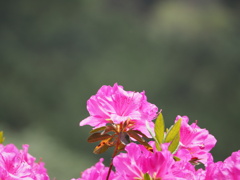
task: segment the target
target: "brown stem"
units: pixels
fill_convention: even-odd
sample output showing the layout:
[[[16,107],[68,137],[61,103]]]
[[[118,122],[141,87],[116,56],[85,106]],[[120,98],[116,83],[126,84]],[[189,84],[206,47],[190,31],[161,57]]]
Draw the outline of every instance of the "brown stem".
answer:
[[[109,179],[112,167],[113,167],[113,164],[111,160],[111,163],[109,167],[108,173],[106,179],[107,180]]]
[[[120,141],[119,137],[118,140],[116,144],[116,146],[114,150],[114,152],[112,156],[111,161],[108,172],[106,179],[107,180],[109,180],[110,174],[113,167],[113,158],[117,155],[118,151],[118,148]]]

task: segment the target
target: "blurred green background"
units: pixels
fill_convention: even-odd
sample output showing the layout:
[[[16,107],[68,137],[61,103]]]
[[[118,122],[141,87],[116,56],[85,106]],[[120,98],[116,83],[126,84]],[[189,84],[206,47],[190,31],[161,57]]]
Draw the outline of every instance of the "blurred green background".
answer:
[[[103,85],[112,85],[116,82],[124,86],[125,90],[140,91],[145,90],[149,101],[157,105],[163,112],[167,125],[171,125],[177,115],[189,115],[191,122],[197,120],[200,127],[208,129],[218,140],[216,147],[212,151],[216,161],[223,160],[233,152],[240,149],[239,137],[240,79],[240,5],[238,1],[221,1],[193,0],[171,1],[143,0],[108,0],[36,1],[25,0],[21,1],[1,1],[0,6],[0,109],[0,129],[4,131],[6,139],[5,143],[14,143],[20,148],[22,144],[30,144],[30,153],[38,158],[42,156],[52,180],[55,176],[59,180],[75,178],[79,177],[80,172],[96,163],[102,155],[93,155],[92,150],[98,143],[90,144],[86,141],[90,127],[79,127],[79,121],[88,116],[86,101]],[[111,151],[103,154],[107,166],[109,161]]]

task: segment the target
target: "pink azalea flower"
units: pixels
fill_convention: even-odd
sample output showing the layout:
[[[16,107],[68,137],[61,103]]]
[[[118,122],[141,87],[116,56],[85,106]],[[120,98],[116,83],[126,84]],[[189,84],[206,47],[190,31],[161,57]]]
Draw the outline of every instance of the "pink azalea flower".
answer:
[[[126,153],[122,153],[118,155],[113,159],[113,163],[117,172],[114,180],[130,180],[143,179],[144,174],[147,173],[153,178],[159,178],[162,180],[171,180],[175,179],[173,175],[171,173],[171,168],[174,163],[173,157],[171,153],[168,151],[154,151],[153,153],[147,150],[144,146],[133,143],[129,143],[124,149],[128,152]]]
[[[185,179],[193,180],[197,180],[198,178],[197,171],[196,171],[194,166],[190,163],[188,161],[180,160],[181,161],[176,161],[173,166],[172,168],[172,172],[174,176],[175,176],[177,180],[187,180]]]
[[[233,152],[231,156],[226,159],[225,160],[224,162],[210,163],[207,167],[206,171],[206,175],[205,180],[239,180],[240,178],[240,150],[236,152]]]
[[[180,157],[181,158],[185,158],[189,156],[186,153],[186,152],[181,155],[181,151],[183,150],[188,152],[191,156],[191,161],[200,162],[204,164],[206,164],[209,156],[209,151],[214,147],[216,143],[216,139],[213,135],[209,134],[208,130],[204,129],[201,129],[196,123],[192,123],[191,125],[188,124],[189,118],[186,116],[177,116],[176,121],[181,118],[182,120],[180,132],[180,146],[178,151],[175,155]]]
[[[44,163],[42,162],[37,163],[35,162],[35,158],[28,153],[28,145],[23,145],[23,150],[18,150],[13,144],[9,144],[5,146],[1,144],[0,145],[0,179],[3,180],[21,180],[19,179],[28,180],[49,180],[46,169],[44,167]]]
[[[225,159],[224,163],[224,167],[228,173],[227,173],[229,178],[230,177],[235,180],[240,179],[240,150],[236,152],[233,152],[231,156],[226,159]],[[223,172],[224,174],[224,171]]]
[[[87,102],[87,108],[90,114],[90,116],[80,122],[80,126],[89,125],[95,128],[99,127],[104,126],[108,123],[120,124],[125,121],[130,119],[134,124],[134,129],[139,130],[146,134],[147,131],[145,125],[145,121],[149,121],[151,125],[153,125],[152,120],[156,117],[158,109],[155,105],[148,102],[144,92],[138,93],[140,92],[125,91],[122,86],[119,86],[116,82],[113,87],[104,85],[98,90],[97,94],[91,97]]]
[[[179,153],[178,152],[178,157],[181,157],[181,159],[177,161],[174,161],[174,162],[169,170],[174,177],[174,180],[184,180],[188,179],[195,180],[202,180],[204,179],[200,177],[205,177],[205,172],[202,170],[201,169],[196,171],[195,166],[190,163],[189,160],[190,158],[191,160],[191,156],[189,153],[186,149],[181,149]],[[160,145],[163,152],[167,151],[169,144],[170,143],[165,143]],[[152,142],[152,141],[148,143],[153,147],[154,151],[157,151],[155,146],[155,142]],[[209,160],[211,157],[210,155],[210,157]]]
[[[208,164],[206,168],[206,174],[204,180],[225,180],[225,179],[222,173],[221,174],[221,169],[223,169],[223,162],[218,162],[216,163],[212,162]],[[230,180],[229,178],[228,180]]]
[[[98,163],[97,163],[93,166],[91,168],[87,169],[81,174],[81,178],[75,179],[70,179],[73,180],[106,180],[106,179],[108,172],[109,168],[104,166],[104,164],[102,163],[104,159],[102,158],[101,158]],[[115,176],[113,171],[111,171],[111,173],[109,177],[110,180],[112,180],[114,177]]]
[[[206,176],[205,170],[201,169],[196,170],[195,165],[191,164],[188,160],[190,159],[185,158],[181,158],[181,160],[174,163],[172,167],[172,173],[176,178],[176,180],[205,180],[205,174]],[[185,154],[188,156],[188,153]]]

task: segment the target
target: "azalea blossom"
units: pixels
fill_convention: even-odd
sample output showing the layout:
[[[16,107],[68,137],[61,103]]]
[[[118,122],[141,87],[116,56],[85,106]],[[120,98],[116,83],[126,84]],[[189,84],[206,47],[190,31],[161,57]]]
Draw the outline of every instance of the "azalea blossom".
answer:
[[[102,157],[95,165],[88,169],[86,169],[83,173],[82,171],[81,178],[75,179],[70,179],[73,180],[106,180],[106,179],[108,172],[109,168],[104,166],[104,164],[102,163],[104,159]],[[112,180],[114,177],[115,176],[113,171],[111,171],[110,177],[108,178]]]
[[[145,126],[145,121],[149,121],[150,125],[154,126],[153,125],[152,121],[157,115],[158,108],[153,104],[147,102],[147,98],[144,91],[140,93],[131,91],[125,91],[122,86],[119,86],[116,82],[113,87],[104,85],[98,90],[97,94],[92,96],[87,102],[87,109],[89,112],[90,116],[80,122],[80,126],[89,125],[95,128],[99,127],[104,126],[108,123],[119,124],[129,120],[131,121],[132,129],[139,130],[144,133],[147,133],[147,130]]]
[[[188,158],[183,158],[178,161],[176,161],[173,165],[171,169],[173,175],[175,176],[176,180],[204,180],[205,176],[205,171],[202,169],[200,169],[196,170],[195,165],[191,164],[187,159]],[[188,152],[186,155],[188,156]]]
[[[224,162],[218,161],[220,162],[214,163],[209,163],[206,169],[206,175],[205,180],[239,180],[240,178],[240,150],[232,153],[231,156],[225,159]]]
[[[164,180],[170,179],[169,180],[174,178],[173,174],[172,176],[171,168],[175,161],[174,162],[172,154],[168,151],[154,151],[153,153],[147,150],[143,145],[139,145],[134,143],[131,143],[127,145],[125,149],[127,153],[122,153],[118,155],[113,159],[113,163],[116,169],[116,176],[114,180],[134,180],[139,179],[139,180],[143,179],[145,173],[146,174],[147,173],[152,178]]]
[[[40,162],[36,163],[35,161],[36,159],[28,153],[28,145],[23,145],[23,150],[18,150],[16,146],[12,144],[4,145],[0,144],[0,179],[3,180],[21,180],[19,179],[28,180],[49,180],[49,178],[43,162]]]
[[[216,143],[216,139],[213,135],[209,134],[208,130],[200,128],[197,124],[198,123],[193,123],[190,125],[188,124],[189,120],[190,119],[186,116],[177,116],[175,121],[176,121],[181,118],[182,119],[180,131],[180,145],[178,151],[175,155],[179,157],[180,158],[188,158],[190,154],[191,159],[190,157],[189,161],[190,161],[198,163],[199,162],[206,164],[210,154],[210,150],[214,147]]]

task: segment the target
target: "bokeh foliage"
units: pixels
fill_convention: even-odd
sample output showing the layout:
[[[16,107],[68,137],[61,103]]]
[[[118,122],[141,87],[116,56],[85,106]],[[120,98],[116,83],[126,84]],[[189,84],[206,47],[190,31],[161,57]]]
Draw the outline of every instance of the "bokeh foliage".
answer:
[[[124,86],[126,90],[139,91],[145,90],[149,101],[155,104],[162,109],[167,126],[173,123],[176,115],[188,115],[192,122],[198,119],[199,126],[207,128],[218,140],[217,146],[212,152],[216,160],[223,160],[233,151],[240,149],[238,141],[240,123],[239,119],[240,95],[240,43],[239,8],[237,1],[216,1],[212,2],[204,1],[170,1],[166,2],[156,1],[98,1],[78,0],[68,1],[9,1],[1,2],[0,54],[0,130],[4,131],[6,139],[4,143],[16,143],[20,149],[21,144],[29,143],[31,153],[35,156],[43,158],[49,171],[51,178],[55,177],[59,180],[79,177],[80,172],[97,162],[100,156],[91,154],[95,144],[88,144],[86,141],[90,127],[79,127],[78,122],[88,116],[86,109],[86,101],[92,95],[104,84],[111,85],[116,82]],[[110,154],[104,156],[109,158]]]

